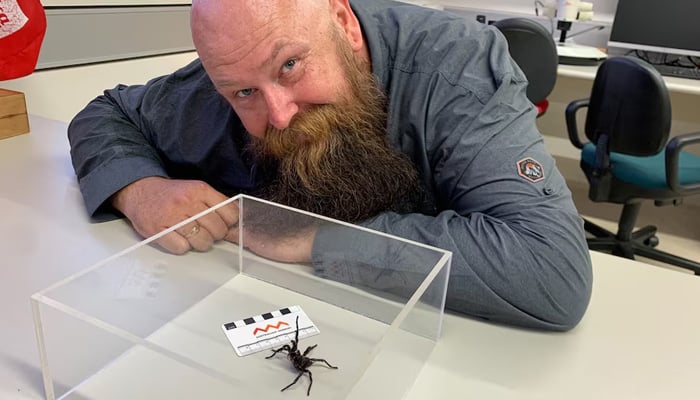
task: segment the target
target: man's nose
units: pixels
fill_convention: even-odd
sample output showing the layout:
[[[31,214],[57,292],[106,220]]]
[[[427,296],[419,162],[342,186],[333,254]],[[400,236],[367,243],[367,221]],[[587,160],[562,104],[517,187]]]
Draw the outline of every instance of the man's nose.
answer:
[[[287,89],[283,87],[276,87],[265,94],[268,111],[268,123],[278,129],[284,129],[288,127],[291,120],[299,110],[298,106],[295,102],[292,93]]]

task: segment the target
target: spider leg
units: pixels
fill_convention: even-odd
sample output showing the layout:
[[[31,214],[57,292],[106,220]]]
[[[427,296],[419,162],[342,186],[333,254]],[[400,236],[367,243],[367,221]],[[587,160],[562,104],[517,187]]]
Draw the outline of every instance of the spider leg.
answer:
[[[303,356],[305,356],[316,347],[317,347],[317,345],[313,345],[313,346],[306,347],[308,348],[304,351]]]
[[[309,385],[307,389],[307,396],[311,395],[310,394],[311,387],[313,383],[313,380],[311,371],[307,369],[306,369],[301,373],[305,372],[308,373],[308,374],[310,381]]]
[[[299,317],[297,314],[296,319],[296,327],[295,338],[294,342],[297,343],[298,343],[299,335],[299,325],[298,323]]]
[[[286,345],[286,344],[281,347],[277,349],[272,349],[273,353],[266,357],[264,358],[268,359],[274,357],[278,352],[285,351],[289,352],[290,350],[290,349],[289,345]]]
[[[329,367],[333,369],[338,369],[338,367],[336,366],[332,366],[329,362],[324,359],[316,358],[309,358],[308,360],[312,361],[313,362],[320,362],[324,363]]]
[[[281,391],[283,391],[294,385],[304,373],[303,369],[291,383],[280,390]]]

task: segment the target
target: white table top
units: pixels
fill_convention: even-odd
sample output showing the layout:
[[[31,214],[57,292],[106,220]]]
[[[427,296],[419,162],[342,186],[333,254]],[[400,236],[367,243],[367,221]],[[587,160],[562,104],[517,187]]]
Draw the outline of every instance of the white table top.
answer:
[[[593,251],[594,273],[593,299],[587,313],[578,328],[566,333],[537,332],[489,324],[450,314],[444,321],[443,335],[407,397],[411,400],[434,398],[525,399],[700,399],[700,385],[696,384],[700,371],[700,281],[697,277],[599,253]],[[0,289],[2,324],[0,331],[0,399],[36,399],[43,397],[43,386],[28,297],[37,291],[135,243],[139,239],[123,220],[90,224],[85,212],[69,158],[65,123],[32,117],[30,134],[0,141],[0,206],[3,211],[3,222],[0,228],[0,251],[2,255]]]

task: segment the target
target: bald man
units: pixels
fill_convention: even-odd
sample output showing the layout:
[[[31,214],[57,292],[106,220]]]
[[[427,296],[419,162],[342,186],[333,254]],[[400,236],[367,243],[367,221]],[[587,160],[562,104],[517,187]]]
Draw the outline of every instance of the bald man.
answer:
[[[535,125],[536,109],[525,97],[526,79],[508,55],[506,42],[496,29],[464,20],[448,13],[385,0],[194,0],[190,25],[199,59],[172,74],[138,86],[118,86],[92,101],[69,125],[71,155],[89,214],[122,213],[144,238],[242,192],[453,251],[447,307],[458,312],[493,321],[540,329],[567,330],[578,324],[588,304],[591,287],[591,267],[582,225],[568,190]],[[310,262],[319,275],[354,285],[391,285],[378,266],[358,272],[351,266],[327,268],[331,244],[327,234],[313,234],[252,251],[279,261]],[[161,238],[158,244],[174,253],[207,249],[218,239],[236,240],[238,209],[233,205]]]

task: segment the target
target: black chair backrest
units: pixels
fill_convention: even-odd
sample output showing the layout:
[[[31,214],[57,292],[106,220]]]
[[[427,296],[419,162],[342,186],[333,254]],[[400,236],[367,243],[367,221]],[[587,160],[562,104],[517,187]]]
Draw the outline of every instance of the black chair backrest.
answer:
[[[552,36],[544,26],[527,18],[509,18],[496,21],[493,25],[497,27],[506,38],[511,56],[524,73],[528,80],[527,97],[532,103],[536,104],[547,98],[553,89],[556,82],[558,59],[556,45]]]
[[[604,134],[608,136],[608,147],[610,151],[637,156],[648,156],[660,152],[665,146],[668,140],[671,124],[671,106],[668,92],[663,79],[656,69],[640,59],[627,56],[611,57],[600,65],[594,81],[589,103],[585,125],[585,133],[589,140],[597,144],[599,136]]]

